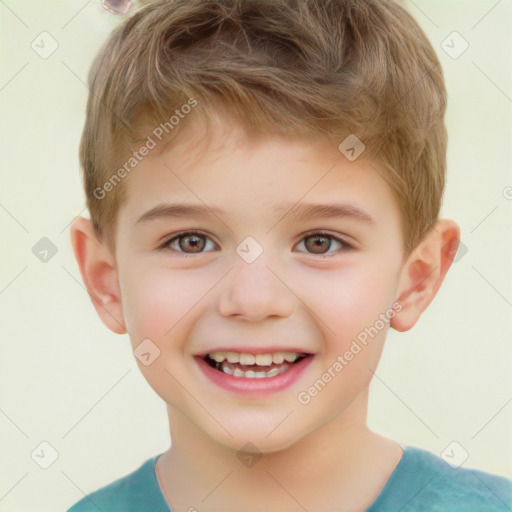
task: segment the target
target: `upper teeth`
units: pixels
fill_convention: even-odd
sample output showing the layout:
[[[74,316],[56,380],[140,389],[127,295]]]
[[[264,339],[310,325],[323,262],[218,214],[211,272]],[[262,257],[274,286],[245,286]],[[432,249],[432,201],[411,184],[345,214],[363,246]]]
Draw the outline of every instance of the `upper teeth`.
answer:
[[[208,356],[215,361],[220,363],[226,360],[230,363],[239,363],[243,365],[249,365],[270,366],[273,364],[281,364],[285,361],[292,363],[296,361],[301,355],[301,354],[293,352],[281,352],[262,354],[257,354],[230,352],[224,352],[219,352],[208,353]]]

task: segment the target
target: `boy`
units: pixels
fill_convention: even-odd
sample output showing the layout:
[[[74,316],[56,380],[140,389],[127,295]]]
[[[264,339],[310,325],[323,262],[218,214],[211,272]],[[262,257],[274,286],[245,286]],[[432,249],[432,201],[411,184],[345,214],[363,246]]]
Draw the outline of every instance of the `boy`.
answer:
[[[390,0],[158,0],[137,11],[113,33],[94,63],[89,77],[90,94],[80,154],[91,221],[79,217],[72,226],[71,237],[81,274],[100,318],[114,333],[129,333],[137,363],[147,381],[167,404],[172,448],[146,461],[138,470],[83,498],[70,511],[329,511],[497,511],[511,508],[511,482],[501,477],[448,464],[436,455],[383,438],[366,427],[368,386],[377,367],[388,328],[410,330],[436,294],[456,254],[460,228],[452,221],[438,219],[445,177],[447,138],[443,118],[447,98],[438,58],[419,26],[401,6]]]

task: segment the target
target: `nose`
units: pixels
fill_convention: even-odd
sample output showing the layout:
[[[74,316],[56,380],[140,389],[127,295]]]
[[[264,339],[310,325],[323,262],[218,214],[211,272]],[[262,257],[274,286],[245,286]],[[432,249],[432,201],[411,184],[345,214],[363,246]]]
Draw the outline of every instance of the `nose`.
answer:
[[[268,267],[262,256],[252,263],[247,263],[242,260],[236,262],[235,267],[228,275],[223,287],[219,305],[219,313],[224,316],[234,316],[244,320],[254,322],[261,321],[269,317],[289,317],[294,310],[297,300],[294,294],[288,286],[285,280],[281,278],[276,271]]]

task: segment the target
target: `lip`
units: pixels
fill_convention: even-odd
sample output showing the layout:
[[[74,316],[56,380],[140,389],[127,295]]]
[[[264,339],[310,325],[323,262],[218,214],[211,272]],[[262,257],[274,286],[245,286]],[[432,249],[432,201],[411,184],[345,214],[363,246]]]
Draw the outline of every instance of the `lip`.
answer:
[[[258,354],[262,354],[284,352],[290,352],[308,355],[312,354],[300,348],[294,348],[276,347],[278,346],[270,347],[259,347],[251,348],[246,346],[242,348],[222,347],[209,350],[196,355],[201,358],[209,354],[216,352],[232,352],[239,353]]]
[[[195,359],[200,369],[206,376],[210,380],[218,386],[226,390],[240,394],[249,395],[253,397],[260,397],[263,395],[280,391],[294,384],[301,376],[314,358],[314,354],[309,354],[301,360],[291,365],[290,369],[283,373],[275,376],[266,378],[236,377],[215,369],[210,366],[201,356],[195,356]],[[295,350],[287,350],[286,351],[292,352]],[[267,348],[266,351],[261,353],[268,353]],[[248,352],[251,353],[259,353],[261,352]]]

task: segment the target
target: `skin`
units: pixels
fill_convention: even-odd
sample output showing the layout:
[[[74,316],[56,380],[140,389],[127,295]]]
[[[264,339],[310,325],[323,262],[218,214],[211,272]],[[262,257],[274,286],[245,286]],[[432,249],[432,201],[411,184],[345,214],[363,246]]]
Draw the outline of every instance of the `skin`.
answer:
[[[452,220],[439,220],[413,251],[405,255],[397,200],[378,170],[378,164],[360,157],[351,163],[338,150],[336,145],[324,140],[295,140],[276,137],[248,137],[241,128],[220,121],[213,138],[199,148],[204,136],[200,124],[191,124],[189,136],[178,139],[172,149],[148,155],[126,179],[127,195],[117,218],[114,250],[97,237],[88,219],[77,218],[71,228],[72,243],[85,284],[101,320],[115,333],[129,332],[133,350],[146,338],[159,348],[160,354],[148,367],[136,360],[146,380],[167,405],[172,446],[157,462],[158,481],[173,510],[273,511],[282,510],[365,510],[375,499],[403,455],[399,445],[374,433],[366,425],[368,386],[377,367],[389,325],[402,332],[411,328],[436,294],[453,259],[458,245],[459,228]],[[283,347],[315,354],[311,363],[293,385],[275,393],[242,395],[217,387],[200,370],[193,356],[229,346],[249,353],[251,348]],[[400,310],[307,405],[297,398],[325,373],[365,328],[372,326],[394,303]],[[282,203],[351,203],[370,215],[370,222],[348,216],[295,219],[291,212],[276,214],[272,207]],[[225,209],[220,215],[176,217],[164,216],[137,222],[145,213],[161,203],[184,202]],[[235,249],[249,235],[264,249],[253,263],[246,263]],[[236,455],[250,441],[263,456],[253,467],[246,467]],[[192,230],[205,234],[194,244],[182,237],[160,247],[181,232]],[[322,239],[318,248],[312,235],[320,231],[342,240]]]

